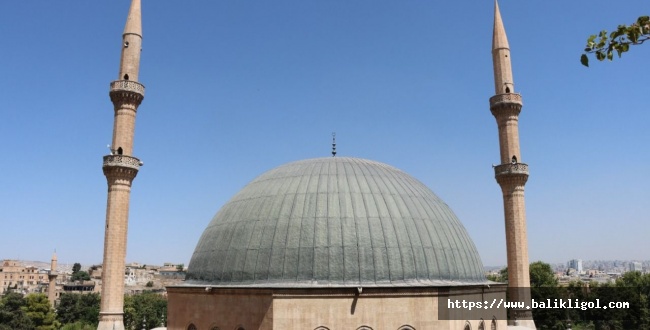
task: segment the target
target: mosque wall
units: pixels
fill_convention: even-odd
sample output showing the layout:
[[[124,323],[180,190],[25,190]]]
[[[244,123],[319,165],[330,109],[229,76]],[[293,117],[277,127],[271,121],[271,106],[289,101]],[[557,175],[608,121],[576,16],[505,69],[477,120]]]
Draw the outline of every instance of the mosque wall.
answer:
[[[347,288],[325,289],[320,288],[298,289],[232,289],[196,287],[168,287],[168,329],[173,330],[197,329],[204,330],[252,330],[280,329],[286,330],[398,330],[443,329],[466,329],[467,324],[472,329],[480,329],[481,319],[485,321],[483,329],[491,329],[494,310],[482,314],[454,312],[442,315],[454,320],[440,319],[439,302],[446,301],[439,298],[488,300],[505,298],[505,286],[490,287],[482,286],[458,287],[374,288]],[[506,323],[501,316],[497,316],[496,329],[506,329]]]
[[[191,329],[189,325],[193,324],[197,330],[211,330],[217,328],[221,330],[237,330],[241,329],[248,330],[252,329],[267,330],[273,329],[272,290],[256,289],[221,289],[213,288],[208,290],[204,287],[168,287],[168,315],[167,330],[180,330]]]

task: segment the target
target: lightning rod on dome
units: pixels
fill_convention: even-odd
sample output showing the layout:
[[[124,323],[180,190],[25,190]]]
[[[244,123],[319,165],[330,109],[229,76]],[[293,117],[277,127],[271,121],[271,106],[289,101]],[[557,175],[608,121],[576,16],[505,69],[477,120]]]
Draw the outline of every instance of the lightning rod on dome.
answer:
[[[336,139],[335,141],[336,133],[334,132],[332,132],[332,157],[335,157],[337,152],[336,151]]]

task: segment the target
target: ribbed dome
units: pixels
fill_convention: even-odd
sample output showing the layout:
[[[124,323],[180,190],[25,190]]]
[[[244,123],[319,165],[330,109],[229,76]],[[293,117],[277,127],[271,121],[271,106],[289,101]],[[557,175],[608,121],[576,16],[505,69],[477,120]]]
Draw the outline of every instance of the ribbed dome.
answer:
[[[448,206],[423,184],[407,174],[391,166],[368,160],[352,158],[329,157],[295,162],[278,167],[259,176],[240,191],[217,213],[201,236],[188,267],[187,283],[223,286],[299,287],[344,286],[421,286],[467,284],[486,282],[478,252],[463,226]]]

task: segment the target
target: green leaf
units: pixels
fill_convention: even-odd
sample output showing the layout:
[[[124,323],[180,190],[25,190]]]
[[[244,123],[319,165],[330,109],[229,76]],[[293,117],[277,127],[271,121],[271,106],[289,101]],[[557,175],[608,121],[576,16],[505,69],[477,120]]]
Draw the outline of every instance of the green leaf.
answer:
[[[586,54],[582,54],[580,60],[581,64],[587,67],[589,67],[589,63],[588,63],[589,61],[588,56]]]
[[[594,41],[597,36],[596,35],[592,35],[588,38],[587,43],[589,45],[596,43]]]
[[[613,53],[612,50],[609,50],[607,53],[607,59],[610,61],[612,61],[613,57]]]
[[[625,43],[624,43],[620,45],[621,51],[623,52],[627,52],[629,49],[629,44]]]

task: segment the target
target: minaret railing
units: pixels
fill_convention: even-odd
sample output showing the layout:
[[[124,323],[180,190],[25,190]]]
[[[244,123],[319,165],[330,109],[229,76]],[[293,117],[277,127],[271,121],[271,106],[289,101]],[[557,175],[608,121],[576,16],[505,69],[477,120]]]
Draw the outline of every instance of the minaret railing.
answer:
[[[495,166],[494,165],[495,176],[511,174],[523,174],[528,175],[529,173],[528,165],[524,163],[506,163],[508,164],[503,164]]]
[[[513,104],[512,103],[520,104],[518,105],[523,106],[522,96],[520,94],[516,93],[506,93],[502,94],[498,94],[493,96],[489,99],[490,104],[490,108],[494,108],[500,104],[505,103]]]
[[[120,91],[132,92],[140,94],[144,96],[145,89],[144,85],[138,82],[129,80],[118,80],[110,83],[110,92],[122,92]]]
[[[103,157],[103,167],[110,167],[115,166],[132,168],[138,171],[142,163],[138,158],[130,156],[124,155],[107,155]]]

